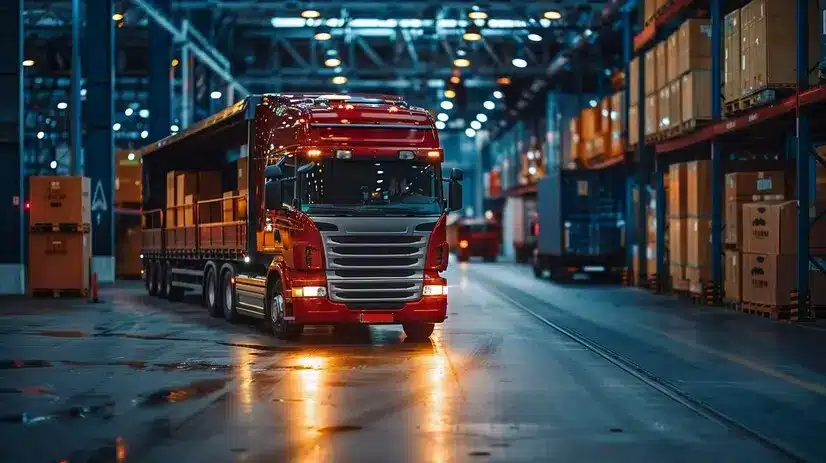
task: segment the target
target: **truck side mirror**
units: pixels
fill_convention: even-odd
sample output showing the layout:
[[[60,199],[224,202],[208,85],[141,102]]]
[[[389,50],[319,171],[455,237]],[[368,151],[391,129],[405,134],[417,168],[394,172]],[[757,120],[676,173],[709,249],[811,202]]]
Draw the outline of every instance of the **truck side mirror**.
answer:
[[[453,182],[460,182],[463,180],[464,174],[463,170],[456,168],[452,168],[450,174],[450,180]]]
[[[448,202],[448,211],[457,211],[462,209],[463,198],[462,187],[461,183],[455,180],[452,180],[449,185]]]
[[[283,205],[282,190],[282,184],[280,180],[271,180],[266,182],[265,187],[265,208],[269,210],[274,210],[281,209]]]
[[[283,172],[280,166],[276,164],[266,166],[264,173],[266,179],[271,180],[278,179],[283,177]]]

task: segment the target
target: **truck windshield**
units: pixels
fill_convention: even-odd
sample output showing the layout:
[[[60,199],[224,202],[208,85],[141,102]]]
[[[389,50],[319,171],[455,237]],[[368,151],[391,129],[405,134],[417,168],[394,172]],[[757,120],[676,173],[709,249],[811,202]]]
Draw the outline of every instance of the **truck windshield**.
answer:
[[[306,213],[316,215],[432,215],[441,213],[442,209],[440,172],[439,166],[418,161],[370,159],[351,160],[325,159],[316,163],[312,169],[303,169],[298,178],[301,210]]]

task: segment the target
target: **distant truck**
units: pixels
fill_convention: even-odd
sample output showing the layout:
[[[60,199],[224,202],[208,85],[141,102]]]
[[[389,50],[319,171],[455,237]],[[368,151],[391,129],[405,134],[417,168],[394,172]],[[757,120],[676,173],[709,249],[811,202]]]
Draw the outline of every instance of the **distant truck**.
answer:
[[[503,207],[502,217],[504,242],[506,246],[512,246],[514,260],[518,263],[529,263],[536,245],[536,239],[531,231],[534,225],[537,208],[537,199],[535,195],[529,194],[522,196],[507,197]]]
[[[451,250],[460,262],[466,262],[472,257],[481,257],[488,262],[494,262],[500,253],[502,239],[501,226],[496,220],[480,218],[460,218],[448,227],[448,242]]]
[[[439,274],[447,269],[446,212],[462,208],[462,171],[453,168],[448,178],[442,178],[443,155],[433,117],[423,109],[411,107],[400,98],[366,95],[272,94],[251,96],[181,132],[144,148],[139,154],[143,160],[143,194],[142,261],[148,293],[178,300],[188,291],[200,296],[210,314],[234,321],[241,315],[264,319],[277,337],[298,338],[306,325],[401,324],[409,338],[424,339],[446,318],[447,280]]]
[[[553,170],[538,183],[538,225],[531,230],[537,236],[537,246],[533,253],[532,264],[535,275],[539,278],[548,274],[554,279],[585,279],[595,276],[619,275],[625,264],[625,237],[624,232],[625,218],[625,165],[620,165],[601,170]]]

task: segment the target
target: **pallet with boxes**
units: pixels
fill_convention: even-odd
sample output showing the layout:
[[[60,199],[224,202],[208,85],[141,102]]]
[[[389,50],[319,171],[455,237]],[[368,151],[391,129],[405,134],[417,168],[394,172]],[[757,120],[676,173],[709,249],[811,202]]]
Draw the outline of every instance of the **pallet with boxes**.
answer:
[[[29,218],[30,224],[28,237],[29,245],[28,286],[32,295],[49,296],[88,296],[90,291],[91,241],[90,179],[85,177],[53,176],[34,176],[29,178],[30,197],[29,206]]]
[[[726,176],[725,217],[724,242],[726,247],[724,273],[725,302],[730,308],[777,319],[794,319],[796,315],[797,216],[798,212],[796,201],[787,200],[788,184],[782,171],[765,172],[743,172],[731,173]],[[813,254],[826,254],[826,224],[816,223],[811,230],[810,246]],[[813,291],[811,302],[813,310],[822,310],[826,305],[826,293]],[[816,288],[826,283],[826,275],[814,270],[810,272],[811,287]]]
[[[625,95],[624,90],[605,97],[593,108],[583,108],[578,118],[571,118],[569,129],[572,141],[571,159],[580,159],[584,165],[588,165],[599,159],[610,159],[624,156],[626,145],[622,133],[625,127],[625,122],[622,114]]]
[[[755,0],[725,16],[723,39],[723,93],[725,114],[734,114],[771,103],[783,96],[793,93],[796,88],[796,37],[790,32],[796,29],[796,5],[786,0]],[[809,27],[809,66],[814,66],[818,61],[818,27]],[[817,2],[809,2],[809,17],[818,18]],[[811,72],[810,84],[815,84],[817,77]]]

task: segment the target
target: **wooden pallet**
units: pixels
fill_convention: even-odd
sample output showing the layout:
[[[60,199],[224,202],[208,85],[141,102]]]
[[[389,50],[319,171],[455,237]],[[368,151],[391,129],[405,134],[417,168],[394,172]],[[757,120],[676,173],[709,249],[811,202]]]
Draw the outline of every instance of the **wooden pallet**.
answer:
[[[30,292],[33,297],[71,298],[84,298],[89,296],[89,289],[31,289]]]
[[[741,98],[724,103],[725,114],[727,115],[740,113],[758,107],[770,104],[784,97],[793,93],[796,88],[796,84],[776,84],[756,91],[751,94]]]
[[[797,321],[797,305],[774,305],[749,302],[741,302],[738,311],[749,314],[777,320],[782,320]],[[815,314],[816,319],[826,318],[826,306],[814,306],[810,308]]]

